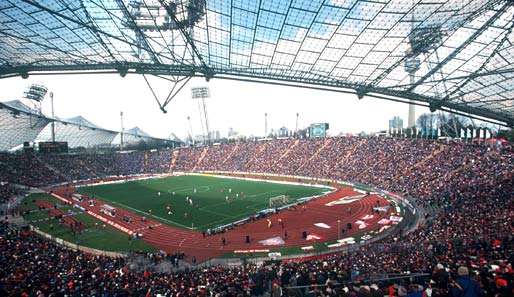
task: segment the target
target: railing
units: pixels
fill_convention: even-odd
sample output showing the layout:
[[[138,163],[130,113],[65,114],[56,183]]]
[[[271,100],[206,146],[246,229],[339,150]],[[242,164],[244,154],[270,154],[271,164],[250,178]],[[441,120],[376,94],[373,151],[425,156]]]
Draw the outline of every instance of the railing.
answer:
[[[367,279],[355,281],[351,281],[340,283],[331,283],[331,287],[340,287],[356,283],[363,284],[368,284],[378,282],[385,282],[403,279],[412,278],[426,278],[430,277],[430,273],[411,273],[407,274],[402,274],[394,276],[389,276],[375,277],[377,278],[372,277]],[[299,289],[297,290],[307,289],[315,287],[320,288],[327,287],[327,284],[312,284],[314,285],[292,286],[285,286],[284,289]]]

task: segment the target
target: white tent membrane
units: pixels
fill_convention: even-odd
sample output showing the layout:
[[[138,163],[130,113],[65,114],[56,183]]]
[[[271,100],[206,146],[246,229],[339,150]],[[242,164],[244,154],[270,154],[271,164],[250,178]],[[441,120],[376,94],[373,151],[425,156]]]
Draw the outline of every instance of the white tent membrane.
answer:
[[[58,119],[52,119],[41,114],[25,105],[21,101],[15,100],[7,102],[0,102],[0,151],[8,151],[21,148],[24,142],[39,142],[52,141],[51,128],[51,123],[55,122],[55,140],[68,142],[70,148],[84,147],[84,148],[112,146],[119,145],[119,132],[101,128],[80,116],[64,120]],[[142,131],[137,127],[124,132],[124,143],[155,142],[162,143],[171,141],[164,139],[153,137]]]

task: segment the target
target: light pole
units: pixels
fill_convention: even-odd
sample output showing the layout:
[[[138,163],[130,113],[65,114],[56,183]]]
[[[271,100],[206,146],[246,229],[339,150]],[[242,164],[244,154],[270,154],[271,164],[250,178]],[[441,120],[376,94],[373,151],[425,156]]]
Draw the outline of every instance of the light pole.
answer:
[[[52,142],[55,142],[55,126],[54,103],[54,99],[53,92],[50,92],[51,106],[52,121],[51,124],[51,134]]]
[[[267,134],[268,127],[267,120],[267,113],[264,114],[265,118],[265,133],[264,138],[267,138],[268,135]]]
[[[341,229],[340,230],[340,225],[341,221],[339,219],[337,220],[338,226],[338,237],[337,235],[338,241],[340,239]]]
[[[123,138],[124,134],[123,136],[124,131],[123,122],[123,111],[120,111],[120,122],[121,126],[120,137],[120,151],[123,151],[124,140]]]
[[[295,137],[297,136],[298,132],[298,126],[299,118],[299,114],[297,111],[296,115],[296,119],[295,132]]]
[[[207,143],[210,143],[210,135],[208,119],[206,104],[205,99],[210,97],[210,93],[208,88],[206,87],[195,87],[191,89],[192,93],[192,99],[199,99],[203,108],[203,115],[204,123],[201,124],[205,126],[206,134],[203,140],[204,144],[205,143],[207,139]],[[200,107],[200,120],[202,117],[202,110]]]

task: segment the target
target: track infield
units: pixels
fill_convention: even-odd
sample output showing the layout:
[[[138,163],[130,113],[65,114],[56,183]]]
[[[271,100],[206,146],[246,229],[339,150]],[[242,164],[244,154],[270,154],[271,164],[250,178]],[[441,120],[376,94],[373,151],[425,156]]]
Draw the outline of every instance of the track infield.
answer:
[[[288,195],[290,204],[305,197],[320,196],[332,190],[328,187],[324,187],[262,181],[239,179],[225,177],[198,175],[183,175],[169,177],[138,180],[118,183],[88,186],[77,188],[78,192],[105,201],[115,208],[124,208],[139,215],[155,219],[163,223],[173,226],[202,231],[222,225],[228,224],[255,214],[259,211],[269,207],[269,198],[280,195]]]

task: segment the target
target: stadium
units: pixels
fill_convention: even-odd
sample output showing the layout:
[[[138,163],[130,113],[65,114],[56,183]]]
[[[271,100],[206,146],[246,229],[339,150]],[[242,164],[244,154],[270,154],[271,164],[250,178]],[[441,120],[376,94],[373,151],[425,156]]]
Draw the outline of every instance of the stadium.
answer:
[[[514,2],[510,0],[318,0],[96,0],[70,1],[2,0],[0,9],[0,296],[514,296],[514,75]],[[406,126],[399,115],[407,115]]]

